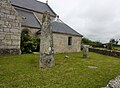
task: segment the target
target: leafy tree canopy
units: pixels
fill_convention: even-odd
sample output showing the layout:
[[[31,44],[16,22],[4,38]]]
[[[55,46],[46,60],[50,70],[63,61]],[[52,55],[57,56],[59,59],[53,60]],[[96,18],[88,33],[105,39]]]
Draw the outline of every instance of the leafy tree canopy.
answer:
[[[82,40],[82,44],[85,44],[90,45],[94,47],[103,47],[102,43],[98,41],[93,41],[87,38],[83,38]]]

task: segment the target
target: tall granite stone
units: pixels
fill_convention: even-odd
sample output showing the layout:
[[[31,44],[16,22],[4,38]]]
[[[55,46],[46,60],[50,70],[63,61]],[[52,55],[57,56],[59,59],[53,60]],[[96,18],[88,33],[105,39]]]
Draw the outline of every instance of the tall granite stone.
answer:
[[[20,18],[18,17],[16,12],[15,10],[10,3],[9,0],[0,0],[0,54],[20,54],[20,41],[21,29],[20,31],[21,25]]]
[[[45,68],[54,66],[54,58],[53,43],[52,28],[50,24],[51,21],[49,12],[45,11],[47,12],[44,12],[42,20],[41,37],[40,35],[40,58],[41,56],[40,61],[40,67],[41,67]]]

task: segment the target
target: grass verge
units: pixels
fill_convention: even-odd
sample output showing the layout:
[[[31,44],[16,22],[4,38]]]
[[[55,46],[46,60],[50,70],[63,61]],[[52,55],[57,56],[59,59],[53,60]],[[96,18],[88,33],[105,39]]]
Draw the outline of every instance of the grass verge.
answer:
[[[119,75],[120,75],[120,59],[118,58],[111,57],[93,53],[90,53],[90,57],[87,59],[83,59],[82,57],[82,53],[71,53],[67,54],[56,54],[55,57],[55,67],[45,69],[39,68],[39,55],[28,54],[20,55],[10,55],[0,56],[0,88],[17,88],[15,87],[22,88],[98,88],[105,87],[109,81],[109,80],[114,78]],[[89,66],[95,66],[99,67],[95,69],[89,68],[87,67]],[[67,56],[66,55],[70,57],[69,59],[63,57]]]

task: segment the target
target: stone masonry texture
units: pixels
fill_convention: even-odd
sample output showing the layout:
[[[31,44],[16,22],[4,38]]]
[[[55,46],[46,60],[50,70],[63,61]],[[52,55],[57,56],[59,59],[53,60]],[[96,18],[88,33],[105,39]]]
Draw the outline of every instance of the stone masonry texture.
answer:
[[[21,27],[21,18],[17,16],[17,13],[14,8],[10,3],[9,0],[0,0],[0,54],[20,54],[20,43],[21,29],[20,31]]]
[[[55,33],[53,33],[53,43],[54,49],[54,53],[65,53],[76,52],[80,52],[81,50],[81,40],[82,38],[78,36],[75,36],[67,34]],[[71,37],[72,39],[72,44],[70,45],[68,45],[68,37]]]

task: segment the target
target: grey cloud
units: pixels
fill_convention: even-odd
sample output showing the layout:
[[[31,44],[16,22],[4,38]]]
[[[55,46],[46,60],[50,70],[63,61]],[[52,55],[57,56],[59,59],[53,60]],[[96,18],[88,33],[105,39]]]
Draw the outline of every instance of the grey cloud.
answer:
[[[84,35],[84,36],[96,41],[108,42],[110,38],[120,38],[120,0],[49,0],[49,4],[55,12],[59,15],[62,20],[73,28],[80,33]]]

